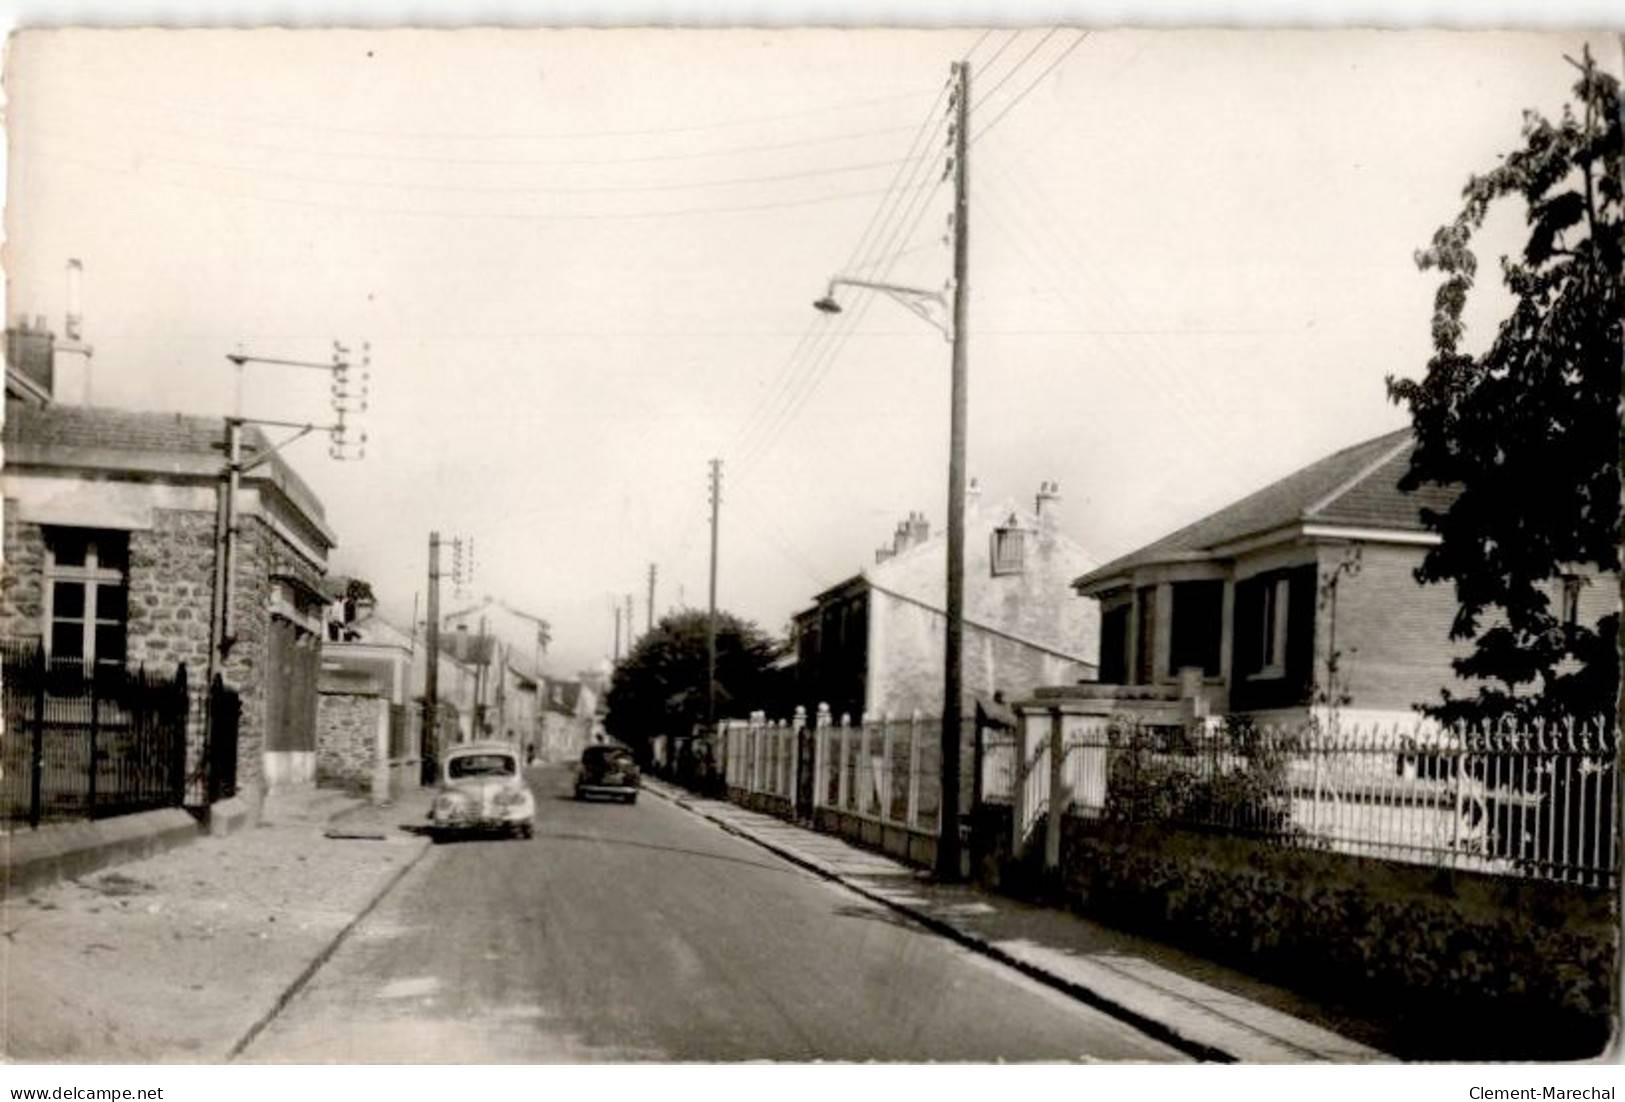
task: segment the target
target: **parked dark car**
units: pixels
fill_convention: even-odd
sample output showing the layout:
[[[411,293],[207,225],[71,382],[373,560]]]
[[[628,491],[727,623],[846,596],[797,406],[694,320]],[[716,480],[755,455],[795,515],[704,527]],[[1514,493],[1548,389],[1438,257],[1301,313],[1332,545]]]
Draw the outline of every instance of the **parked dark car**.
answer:
[[[620,799],[630,804],[636,802],[641,783],[641,774],[631,752],[622,746],[594,745],[585,750],[578,765],[575,783],[575,797],[582,800],[590,796],[605,796]]]

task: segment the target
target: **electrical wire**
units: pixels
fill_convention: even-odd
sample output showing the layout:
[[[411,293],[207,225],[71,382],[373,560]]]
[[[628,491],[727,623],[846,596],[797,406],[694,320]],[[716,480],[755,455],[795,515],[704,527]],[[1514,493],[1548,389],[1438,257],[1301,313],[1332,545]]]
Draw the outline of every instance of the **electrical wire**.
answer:
[[[1046,66],[1032,82],[1014,96],[999,112],[995,117],[972,135],[970,140],[972,144],[995,126],[1029,93],[1040,83],[1074,50],[1090,35],[1090,31],[1084,30],[1058,55]]]
[[[826,104],[801,110],[672,126],[614,130],[503,132],[471,133],[467,131],[405,131],[387,128],[343,127],[300,120],[280,120],[226,115],[184,105],[145,104],[144,109],[162,114],[188,114],[216,119],[229,126],[246,126],[410,140],[491,141],[571,140],[682,134],[751,126],[922,98],[929,93],[920,90]],[[142,109],[144,105],[123,95],[91,91],[87,95]]]
[[[147,177],[148,183],[253,202],[389,217],[488,220],[529,223],[563,221],[610,221],[742,213],[794,208],[885,195],[884,189],[869,189],[758,203],[613,212],[518,212],[382,207],[260,194],[237,190],[225,190],[185,181]],[[137,175],[134,171],[90,159],[65,155],[38,154],[41,158],[127,176]]]
[[[592,167],[645,164],[727,157],[741,157],[885,136],[913,130],[913,123],[778,142],[757,142],[714,149],[617,157],[586,158],[472,157],[369,152],[352,150],[314,149],[308,146],[250,141],[200,135],[183,130],[136,123],[132,128],[170,136],[189,142],[199,142],[241,149],[329,160],[352,160],[369,162],[438,164],[459,167]],[[50,127],[44,127],[44,133],[49,135]]]
[[[971,108],[972,112],[979,108],[998,92],[1011,78],[1014,74],[1027,64],[1030,60],[1045,43],[1058,32],[1059,28],[1051,28],[1047,33],[1043,35],[1025,55],[1005,72],[994,85],[973,102]]]
[[[631,193],[651,193],[786,182],[888,168],[905,162],[885,160],[789,172],[688,182],[666,182],[647,184],[581,186],[441,184],[349,179],[306,175],[261,167],[155,155],[143,155],[146,160],[196,167],[209,171],[245,173],[264,178],[319,185],[376,189],[425,191],[445,193],[485,194],[589,195]]]
[[[893,201],[904,178],[904,170],[912,159],[916,167],[907,174],[910,181],[924,162],[923,157],[916,156],[916,149],[924,150],[946,121],[937,113],[948,89],[944,84],[919,126],[904,158],[867,223],[844,267],[849,270],[858,264],[858,260],[877,225],[883,224],[897,208]],[[821,326],[813,319],[775,377],[768,394],[742,425],[729,448],[741,447],[773,416],[769,411],[780,402],[791,386],[798,359],[813,345],[828,338],[828,326]]]

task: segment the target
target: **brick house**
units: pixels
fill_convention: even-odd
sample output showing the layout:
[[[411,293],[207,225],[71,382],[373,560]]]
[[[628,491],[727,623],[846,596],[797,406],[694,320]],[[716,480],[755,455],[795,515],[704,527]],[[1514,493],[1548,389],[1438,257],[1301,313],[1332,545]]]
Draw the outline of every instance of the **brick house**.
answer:
[[[215,418],[38,403],[19,396],[8,401],[4,435],[4,575],[0,585],[0,637],[40,640],[51,656],[79,658],[92,665],[140,665],[169,672],[182,663],[199,683],[209,666],[224,425]],[[220,673],[242,696],[238,762],[238,790],[253,793],[272,785],[313,781],[316,681],[324,601],[320,585],[335,538],[318,499],[280,456],[273,456],[243,477],[239,503],[240,535],[233,588],[234,641]],[[243,438],[247,457],[270,448],[263,434],[250,427]]]
[[[1431,485],[1408,495],[1397,488],[1414,443],[1408,427],[1338,451],[1192,524],[1076,578],[1074,588],[1100,608],[1100,671],[1098,683],[1048,689],[1044,702],[1067,701],[1067,710],[1091,714],[1131,713],[1172,723],[1200,714],[1244,713],[1269,724],[1325,717],[1335,697],[1339,719],[1357,725],[1416,721],[1415,705],[1438,700],[1441,689],[1460,684],[1450,663],[1470,646],[1447,637],[1457,607],[1453,586],[1419,584],[1412,573],[1439,537],[1422,526],[1420,508],[1447,508],[1455,491]],[[1592,623],[1615,608],[1617,589],[1578,573],[1553,581],[1551,597],[1573,616]]]
[[[891,546],[877,551],[875,565],[817,595],[814,606],[795,616],[796,702],[811,711],[826,703],[836,716],[935,714],[940,713],[943,673],[946,536],[932,533],[925,517],[917,512],[898,525]],[[987,697],[1001,690],[1008,696],[1024,694],[1039,686],[1094,676],[1098,614],[1092,606],[1066,598],[1067,585],[1092,562],[1089,554],[1058,530],[1058,488],[1046,481],[1029,513],[1009,502],[984,507],[973,489],[966,507],[964,692]]]

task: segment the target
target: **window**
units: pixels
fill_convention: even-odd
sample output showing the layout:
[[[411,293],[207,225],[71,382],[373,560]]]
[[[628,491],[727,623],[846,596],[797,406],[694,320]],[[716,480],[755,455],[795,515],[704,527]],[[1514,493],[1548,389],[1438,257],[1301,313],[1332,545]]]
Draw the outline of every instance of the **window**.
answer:
[[[1217,677],[1220,672],[1220,649],[1222,630],[1224,583],[1217,580],[1177,582],[1172,585],[1172,615],[1168,674],[1177,676],[1183,668],[1200,667],[1206,677]]]
[[[1109,684],[1123,684],[1127,682],[1127,666],[1130,605],[1126,603],[1102,610],[1101,615],[1101,636],[1099,658],[1099,681]]]
[[[1260,633],[1260,647],[1257,657],[1257,675],[1266,677],[1283,675],[1286,643],[1289,583],[1287,577],[1277,577],[1266,580],[1262,587],[1258,628]]]
[[[127,648],[127,593],[128,533],[83,529],[51,528],[46,530],[46,615],[49,627],[45,633],[47,653],[54,660],[82,661],[88,669],[121,669],[125,663]]]
[[[992,536],[991,563],[991,573],[996,576],[1022,573],[1024,569],[1024,540],[1025,532],[1019,525],[1017,518],[1012,515],[1006,525],[995,529]]]

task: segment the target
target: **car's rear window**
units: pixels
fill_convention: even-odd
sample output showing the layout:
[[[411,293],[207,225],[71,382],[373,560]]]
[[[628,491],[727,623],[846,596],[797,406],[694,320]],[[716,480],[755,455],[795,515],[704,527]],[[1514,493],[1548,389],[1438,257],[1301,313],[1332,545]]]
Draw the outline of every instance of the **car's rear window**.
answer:
[[[448,766],[448,775],[453,778],[459,778],[479,776],[508,776],[517,774],[517,759],[510,755],[498,753],[489,754],[472,754],[452,758]]]
[[[593,747],[587,749],[583,754],[582,760],[584,764],[596,766],[613,762],[631,761],[631,755],[625,749],[610,747]]]

